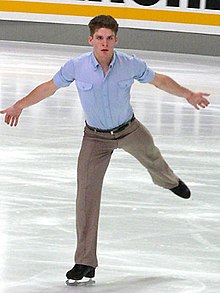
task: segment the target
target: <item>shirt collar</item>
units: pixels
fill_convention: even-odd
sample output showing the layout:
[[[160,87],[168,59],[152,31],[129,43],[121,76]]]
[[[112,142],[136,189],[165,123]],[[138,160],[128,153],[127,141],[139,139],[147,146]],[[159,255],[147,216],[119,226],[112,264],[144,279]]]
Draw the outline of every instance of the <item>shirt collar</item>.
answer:
[[[114,51],[113,57],[109,67],[112,68],[116,60],[116,52]]]
[[[91,55],[92,61],[94,68],[95,72],[97,70],[99,65],[100,65],[95,56],[93,52],[92,53]],[[109,66],[111,68],[112,68],[115,62],[116,58],[116,52],[114,52],[112,60]]]
[[[94,69],[94,70],[98,70],[97,69],[99,65],[99,64],[93,52],[92,52],[91,56]]]

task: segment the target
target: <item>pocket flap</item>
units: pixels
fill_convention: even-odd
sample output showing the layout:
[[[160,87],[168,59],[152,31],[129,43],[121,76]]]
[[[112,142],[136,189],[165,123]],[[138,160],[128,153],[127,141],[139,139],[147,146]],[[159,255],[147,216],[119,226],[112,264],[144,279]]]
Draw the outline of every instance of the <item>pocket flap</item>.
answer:
[[[76,81],[76,85],[78,89],[86,91],[87,90],[88,90],[92,89],[93,85],[92,83],[83,82],[79,81]]]

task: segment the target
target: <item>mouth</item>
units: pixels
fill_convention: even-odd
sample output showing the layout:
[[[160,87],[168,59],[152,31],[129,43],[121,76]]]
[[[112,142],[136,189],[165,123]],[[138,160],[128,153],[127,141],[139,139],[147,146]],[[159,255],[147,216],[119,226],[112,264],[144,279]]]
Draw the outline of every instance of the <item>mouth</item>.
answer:
[[[100,51],[104,52],[108,52],[108,49],[103,49]]]

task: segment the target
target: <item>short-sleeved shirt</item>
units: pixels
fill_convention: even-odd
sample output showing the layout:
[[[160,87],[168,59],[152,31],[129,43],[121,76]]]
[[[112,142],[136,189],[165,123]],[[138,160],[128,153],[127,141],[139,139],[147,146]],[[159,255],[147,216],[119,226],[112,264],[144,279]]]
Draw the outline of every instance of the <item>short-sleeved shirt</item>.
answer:
[[[130,93],[131,87],[135,79],[142,83],[147,83],[153,80],[154,76],[154,71],[143,61],[135,56],[131,56],[121,52],[115,51],[107,73],[104,75],[103,70],[92,52],[89,52],[78,57],[70,59],[68,62],[63,65],[53,78],[54,83],[59,88],[69,86],[74,80],[78,91],[82,107],[84,111],[86,121],[90,126],[101,129],[112,129],[128,121],[133,115],[133,110],[130,101],[131,98]]]

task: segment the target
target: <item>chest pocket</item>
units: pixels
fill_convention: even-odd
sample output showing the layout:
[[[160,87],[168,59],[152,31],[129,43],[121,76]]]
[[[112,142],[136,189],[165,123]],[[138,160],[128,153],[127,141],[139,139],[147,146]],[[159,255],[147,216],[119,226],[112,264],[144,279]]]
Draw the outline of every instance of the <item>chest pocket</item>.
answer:
[[[129,99],[130,95],[130,89],[132,85],[134,82],[134,80],[132,79],[126,79],[128,80],[119,81],[117,82],[117,86],[118,98],[120,99],[122,98]]]
[[[126,79],[128,80],[118,81],[118,84],[119,88],[123,90],[124,88],[124,90],[129,89],[134,82],[134,80],[132,79]]]
[[[92,83],[83,82],[79,81],[76,81],[76,85],[79,91],[90,91],[92,89],[93,85]]]

